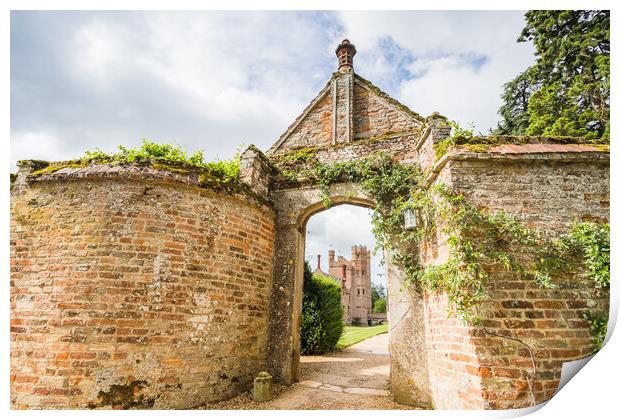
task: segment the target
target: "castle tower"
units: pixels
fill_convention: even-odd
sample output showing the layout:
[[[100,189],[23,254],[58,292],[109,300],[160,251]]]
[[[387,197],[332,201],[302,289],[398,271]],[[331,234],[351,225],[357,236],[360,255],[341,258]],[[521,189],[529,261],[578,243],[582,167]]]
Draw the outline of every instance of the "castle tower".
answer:
[[[333,250],[328,251],[329,261],[329,274],[333,277],[339,279],[342,286],[342,304],[345,323],[352,324],[367,325],[370,316],[372,311],[371,304],[371,283],[370,260],[370,252],[366,246],[354,245],[351,249],[351,259],[347,260],[342,256],[338,256],[337,261]]]
[[[354,277],[351,289],[351,318],[353,323],[358,323],[366,325],[372,310],[371,303],[370,260],[370,253],[366,246],[352,246],[352,270],[354,273]]]

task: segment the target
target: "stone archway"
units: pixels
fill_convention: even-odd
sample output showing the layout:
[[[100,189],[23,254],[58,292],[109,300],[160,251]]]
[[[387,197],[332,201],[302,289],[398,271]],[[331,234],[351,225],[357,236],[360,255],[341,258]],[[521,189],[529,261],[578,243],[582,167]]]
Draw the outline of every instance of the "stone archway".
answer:
[[[299,381],[300,341],[301,318],[302,304],[301,299],[303,292],[303,280],[307,224],[312,216],[321,212],[328,210],[321,201],[320,201],[300,210],[297,222],[298,230],[300,233],[300,238],[296,252],[298,262],[301,257],[301,262],[294,274],[295,278],[295,296],[293,312],[292,331],[292,339],[293,354],[292,369],[294,380]],[[331,207],[348,204],[368,208],[374,208],[374,203],[370,200],[360,197],[349,197],[340,195],[330,196]]]
[[[326,209],[323,203],[323,193],[315,185],[302,188],[291,188],[274,191],[272,195],[277,212],[274,276],[269,343],[269,365],[276,379],[284,383],[299,381],[300,338],[300,321],[302,306],[303,276],[306,225],[310,217]],[[388,292],[390,333],[391,391],[396,402],[431,407],[432,403],[427,369],[423,297],[404,286],[402,274],[398,267],[390,263],[386,265]],[[374,202],[364,194],[359,185],[352,183],[338,183],[330,187],[329,196],[332,206],[347,204],[370,208],[375,208]]]

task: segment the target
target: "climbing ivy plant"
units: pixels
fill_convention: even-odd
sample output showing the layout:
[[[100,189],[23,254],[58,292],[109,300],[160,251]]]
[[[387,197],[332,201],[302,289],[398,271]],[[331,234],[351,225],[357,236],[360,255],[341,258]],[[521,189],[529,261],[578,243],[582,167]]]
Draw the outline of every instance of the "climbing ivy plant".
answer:
[[[590,326],[590,331],[595,345],[597,350],[601,348],[604,342],[607,333],[608,317],[608,313],[602,314],[594,314],[591,312],[586,312],[583,316],[584,320],[588,322]]]
[[[377,247],[390,250],[393,260],[402,268],[408,283],[431,290],[445,292],[459,319],[478,324],[481,319],[479,310],[489,284],[490,270],[496,267],[512,272],[520,278],[531,280],[543,288],[557,288],[556,278],[561,274],[585,268],[584,276],[590,278],[597,288],[609,288],[609,225],[588,222],[575,224],[567,233],[555,237],[540,230],[529,229],[513,216],[502,211],[490,212],[478,208],[444,184],[422,185],[423,175],[415,165],[402,164],[381,153],[372,154],[367,157],[347,162],[322,164],[305,152],[298,155],[301,162],[312,159],[311,164],[293,172],[297,178],[312,179],[320,185],[325,206],[330,207],[329,187],[336,182],[357,182],[376,205],[372,217],[373,231],[377,239]],[[431,241],[440,234],[450,250],[448,260],[440,264],[423,266],[419,257],[420,243]],[[418,215],[419,228],[411,230],[404,229],[403,222],[405,209],[415,209]],[[602,321],[590,322],[597,331],[601,330]]]
[[[574,224],[569,231],[558,236],[551,236],[548,232],[528,229],[513,216],[501,211],[493,213],[481,210],[442,184],[438,184],[428,189],[419,191],[412,196],[411,206],[427,213],[425,219],[427,223],[423,228],[428,234],[439,226],[450,251],[448,261],[442,264],[421,268],[415,271],[413,279],[433,290],[442,290],[447,292],[450,302],[454,304],[459,317],[478,323],[480,319],[477,310],[485,295],[485,287],[489,279],[489,270],[496,267],[513,272],[519,278],[531,280],[543,288],[555,288],[558,284],[553,280],[560,275],[586,267],[584,276],[590,278],[597,288],[609,288],[609,225],[586,222]]]

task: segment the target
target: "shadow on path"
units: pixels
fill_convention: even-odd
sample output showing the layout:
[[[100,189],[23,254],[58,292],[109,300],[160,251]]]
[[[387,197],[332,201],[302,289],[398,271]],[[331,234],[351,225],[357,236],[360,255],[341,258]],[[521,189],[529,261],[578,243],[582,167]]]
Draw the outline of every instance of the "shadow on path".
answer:
[[[341,409],[345,410],[364,409],[414,409],[414,407],[404,406],[392,401],[389,389],[389,381],[390,365],[387,333],[370,338],[340,351],[318,356],[301,356],[300,367],[300,382],[289,387],[274,385],[274,399],[266,403],[256,403],[251,400],[251,393],[245,393],[230,400],[208,405],[203,408],[210,409],[281,409],[288,410]]]
[[[410,409],[411,407],[403,406],[392,401],[390,396],[389,385],[390,366],[387,334],[381,334],[358,343],[341,351],[318,356],[302,356],[300,367],[300,383],[284,392],[271,402],[267,408],[276,409]]]

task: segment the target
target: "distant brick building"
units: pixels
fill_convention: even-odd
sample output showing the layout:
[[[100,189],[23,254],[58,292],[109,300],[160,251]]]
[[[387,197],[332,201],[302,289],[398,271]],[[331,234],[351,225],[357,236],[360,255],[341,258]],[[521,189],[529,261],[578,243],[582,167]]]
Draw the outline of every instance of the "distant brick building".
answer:
[[[343,308],[343,316],[346,324],[358,324],[367,325],[372,312],[371,293],[371,282],[370,251],[364,246],[352,246],[351,261],[341,256],[336,259],[334,250],[328,250],[328,273],[323,272],[320,265],[321,261],[321,256],[317,255],[317,269],[313,272],[316,274],[327,275],[337,280],[342,285],[342,291],[341,300]]]

